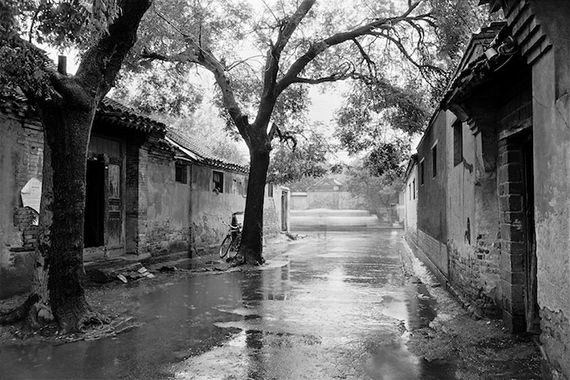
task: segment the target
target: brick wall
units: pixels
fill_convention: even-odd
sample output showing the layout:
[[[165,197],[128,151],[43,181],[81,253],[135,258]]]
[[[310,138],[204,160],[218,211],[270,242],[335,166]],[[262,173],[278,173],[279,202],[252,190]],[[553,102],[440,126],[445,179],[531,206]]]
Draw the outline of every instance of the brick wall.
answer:
[[[448,275],[448,266],[447,249],[446,244],[439,241],[422,230],[418,228],[417,233],[417,243],[419,248],[425,255],[429,257],[430,261],[436,266],[438,270],[446,276]]]
[[[35,211],[23,207],[20,192],[27,182],[34,177],[41,180],[43,152],[43,136],[40,124],[32,120],[25,122],[18,115],[0,114],[0,168],[2,175],[0,182],[0,298],[8,297],[18,293],[26,292],[29,288],[31,279],[33,259],[33,251],[39,229],[33,223],[36,215]]]
[[[523,263],[526,249],[523,206],[523,170],[521,145],[510,143],[505,139],[499,142],[499,167],[498,172],[499,206],[501,217],[501,251],[502,256],[501,269],[501,277],[503,293],[503,307],[504,319],[511,331],[526,331],[525,320],[525,306],[524,302],[525,286],[525,269]]]
[[[449,277],[456,290],[460,292],[462,296],[469,300],[474,308],[478,310],[483,315],[493,318],[497,318],[501,317],[500,305],[501,297],[501,289],[497,280],[500,275],[499,263],[500,253],[500,244],[494,239],[487,240],[480,234],[472,247],[471,245],[460,247],[452,241],[448,241],[449,267]]]
[[[18,144],[22,153],[22,157],[21,165],[16,166],[16,186],[18,199],[19,197],[19,192],[31,178],[36,178],[42,181],[43,149],[43,131],[39,125],[29,123],[24,125],[19,134],[18,140]],[[14,224],[21,233],[22,243],[22,247],[32,249],[37,241],[38,227],[32,223],[38,216],[35,211],[22,206],[21,199],[19,199],[14,210]]]

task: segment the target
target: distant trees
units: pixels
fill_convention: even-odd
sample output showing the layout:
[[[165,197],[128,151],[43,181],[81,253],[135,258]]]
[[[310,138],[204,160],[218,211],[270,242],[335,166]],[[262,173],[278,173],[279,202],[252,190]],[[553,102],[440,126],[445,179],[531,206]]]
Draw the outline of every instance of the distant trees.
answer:
[[[25,317],[33,328],[55,320],[64,332],[78,331],[92,324],[100,324],[105,319],[91,308],[86,299],[80,279],[83,260],[83,228],[84,222],[86,161],[89,137],[97,106],[113,85],[117,74],[128,51],[134,45],[140,20],[151,4],[151,0],[109,0],[77,1],[0,0],[0,84],[19,89],[37,110],[44,128],[44,152],[42,198],[40,214],[40,235],[37,249],[32,290],[25,304],[14,310],[0,312],[0,323],[10,323]],[[57,71],[36,43],[57,46],[77,46],[83,51],[79,67],[75,76]]]

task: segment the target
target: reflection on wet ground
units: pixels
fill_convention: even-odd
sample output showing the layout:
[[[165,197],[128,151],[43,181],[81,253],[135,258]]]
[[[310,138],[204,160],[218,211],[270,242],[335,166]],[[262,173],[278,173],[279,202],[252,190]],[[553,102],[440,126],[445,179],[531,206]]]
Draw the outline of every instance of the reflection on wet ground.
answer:
[[[399,232],[376,231],[368,233],[344,232],[314,234],[309,242],[289,245],[287,253],[272,259],[261,269],[212,275],[195,275],[162,287],[151,293],[137,294],[137,288],[132,288],[132,314],[145,324],[141,327],[113,338],[55,346],[47,345],[0,347],[1,376],[7,378],[126,378],[251,379],[454,379],[454,364],[435,361],[427,362],[411,354],[406,347],[408,331],[426,326],[435,317],[434,302],[424,284],[407,282],[404,277],[398,251],[404,249]]]

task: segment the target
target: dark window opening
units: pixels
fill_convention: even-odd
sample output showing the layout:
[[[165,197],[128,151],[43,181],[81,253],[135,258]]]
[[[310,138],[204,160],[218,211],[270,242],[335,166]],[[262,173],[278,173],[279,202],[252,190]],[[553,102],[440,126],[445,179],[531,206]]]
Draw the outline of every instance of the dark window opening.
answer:
[[[413,199],[416,199],[416,187],[415,178],[412,183],[412,191]]]
[[[104,246],[104,226],[105,204],[105,166],[104,162],[88,160],[87,164],[86,181],[86,198],[85,211],[84,234],[84,248]]]
[[[268,184],[267,187],[267,191],[268,197],[272,198],[274,196],[273,192],[274,190],[272,185],[270,184]]]
[[[432,169],[433,177],[437,176],[437,144],[432,147]]]
[[[461,121],[457,120],[453,125],[454,147],[454,166],[460,164],[463,160],[463,127]]]
[[[187,184],[188,182],[187,166],[183,164],[177,163],[175,165],[175,181],[180,183]]]
[[[223,184],[224,186],[223,179],[223,172],[213,171],[213,181],[214,187],[213,191],[215,191],[219,193],[223,193]]]
[[[424,161],[423,159],[420,163],[420,185],[424,185],[424,174],[425,170],[424,165]]]

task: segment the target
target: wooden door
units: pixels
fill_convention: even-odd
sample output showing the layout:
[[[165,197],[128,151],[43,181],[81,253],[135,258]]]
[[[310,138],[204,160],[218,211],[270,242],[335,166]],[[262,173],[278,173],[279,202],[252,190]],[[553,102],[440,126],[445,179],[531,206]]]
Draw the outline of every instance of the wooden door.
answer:
[[[106,246],[109,248],[115,248],[121,246],[122,242],[122,213],[121,190],[121,170],[120,159],[111,159],[108,166],[107,177],[107,190],[108,202],[107,223]]]

